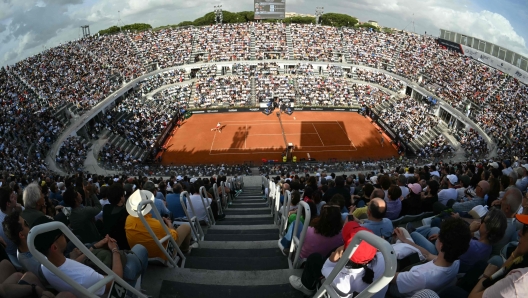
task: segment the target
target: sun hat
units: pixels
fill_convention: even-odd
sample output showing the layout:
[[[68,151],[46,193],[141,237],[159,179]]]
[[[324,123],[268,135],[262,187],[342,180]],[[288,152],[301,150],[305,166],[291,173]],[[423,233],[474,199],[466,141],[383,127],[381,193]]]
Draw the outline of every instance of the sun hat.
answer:
[[[154,197],[153,193],[147,190],[136,190],[128,199],[126,205],[127,212],[132,216],[134,217],[138,217],[138,211],[140,211],[142,215],[146,215],[147,214],[151,211],[152,207],[153,206],[149,204],[144,206],[146,207],[141,210],[137,210],[138,206],[141,201],[146,200],[154,201]]]

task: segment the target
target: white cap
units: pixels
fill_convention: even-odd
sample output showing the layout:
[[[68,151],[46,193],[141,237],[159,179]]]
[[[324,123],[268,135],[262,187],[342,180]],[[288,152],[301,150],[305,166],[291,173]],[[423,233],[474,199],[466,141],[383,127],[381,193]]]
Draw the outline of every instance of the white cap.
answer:
[[[520,165],[528,171],[528,164],[522,164],[524,165]]]
[[[378,179],[378,176],[373,176],[371,177],[370,178],[371,182],[374,184],[376,184]]]
[[[190,183],[193,183],[197,181],[199,179],[195,178],[191,178],[193,179],[190,179]]]
[[[496,169],[500,167],[499,166],[497,162],[491,162],[493,163],[489,163],[488,166],[491,166]]]
[[[127,211],[130,215],[134,217],[138,217],[138,211],[137,209],[140,202],[144,200],[149,200],[154,201],[154,196],[152,192],[145,190],[136,190],[129,198],[127,201],[126,206]],[[144,215],[148,214],[151,211],[152,207],[149,203],[143,210],[138,210]]]
[[[180,175],[176,177],[176,180],[179,181],[183,180],[183,177]]]
[[[458,183],[458,179],[456,175],[447,175],[447,178],[453,186],[454,185],[457,183]]]

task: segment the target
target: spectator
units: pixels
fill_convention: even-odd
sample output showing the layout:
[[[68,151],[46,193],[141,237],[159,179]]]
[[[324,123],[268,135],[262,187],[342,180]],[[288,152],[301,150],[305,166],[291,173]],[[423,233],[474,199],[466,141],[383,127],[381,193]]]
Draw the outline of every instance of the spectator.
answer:
[[[166,260],[165,254],[160,250],[139,218],[138,211],[134,210],[133,206],[137,206],[144,196],[147,196],[149,200],[154,200],[153,194],[147,191],[140,191],[141,193],[136,192],[136,195],[132,195],[127,201],[126,206],[130,216],[127,217],[125,225],[126,236],[129,244],[132,248],[135,244],[140,244],[147,249],[149,258],[159,258]],[[167,226],[172,237],[176,242],[182,252],[188,254],[192,248],[198,248],[197,242],[190,246],[191,236],[191,229],[189,225],[181,225],[177,228],[174,227],[170,219],[166,218],[161,218]],[[165,231],[158,219],[153,219],[151,214],[148,214],[151,208],[147,207],[141,211],[147,223],[159,239],[165,236]]]
[[[34,220],[46,214],[42,211],[46,208],[44,195],[42,193],[37,183],[33,182],[24,189],[23,196],[24,205],[25,209],[22,211],[21,215],[28,224],[28,225],[32,227]]]
[[[387,206],[386,217],[391,220],[397,219],[399,216],[402,209],[402,201],[401,203],[402,195],[401,188],[395,185],[393,185],[389,187],[387,195],[388,196],[388,200],[386,200]]]
[[[64,192],[64,200],[66,204],[71,207],[70,226],[74,234],[78,237],[85,243],[91,243],[99,241],[102,238],[95,224],[95,216],[101,213],[102,207],[99,201],[95,195],[87,197],[87,204],[94,206],[92,207],[82,205],[82,198],[81,194],[70,187]]]

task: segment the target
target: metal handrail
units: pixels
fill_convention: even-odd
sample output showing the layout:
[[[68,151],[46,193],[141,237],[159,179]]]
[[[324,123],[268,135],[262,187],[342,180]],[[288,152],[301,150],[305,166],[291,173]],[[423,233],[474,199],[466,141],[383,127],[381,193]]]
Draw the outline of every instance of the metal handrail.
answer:
[[[225,202],[225,209],[229,208],[228,207],[229,201],[229,197],[225,191],[226,183],[223,181],[220,182],[221,188],[222,198],[222,202]]]
[[[281,212],[281,219],[279,232],[279,236],[283,236],[287,227],[288,220],[289,216],[289,211],[291,204],[291,192],[288,190],[284,190],[283,193],[284,200],[282,205]]]
[[[213,186],[213,194],[217,201],[218,207],[218,211],[219,215],[224,214],[222,204],[221,198],[218,193],[218,187],[216,183],[214,183]]]
[[[280,191],[281,187],[279,183],[276,183],[275,186],[274,196],[275,198],[274,211],[274,215],[275,221],[277,221],[279,220],[279,211],[281,206],[280,199]],[[279,224],[278,222],[276,223]]]
[[[207,195],[207,190],[206,192],[205,186],[201,186],[199,190],[200,196],[201,196],[202,202],[206,211],[206,213],[208,217],[208,223],[207,223],[209,227],[216,224],[214,217],[214,214],[212,210],[211,206],[209,202],[209,199]]]
[[[149,233],[158,247],[165,255],[172,266],[177,267],[177,263],[176,258],[178,256],[182,259],[181,268],[183,268],[185,264],[186,258],[173,238],[168,228],[157,209],[153,200],[142,200],[137,207],[138,212],[137,213],[139,218],[143,224],[146,229]],[[157,238],[157,236],[147,222],[144,216],[140,210],[143,210],[146,206],[151,204],[152,210],[160,223],[166,234],[165,236],[160,239]],[[171,255],[163,245],[163,241],[164,242],[168,240],[178,253],[171,257]],[[167,246],[168,248],[169,244],[168,242]]]
[[[391,245],[387,241],[372,233],[367,231],[359,231],[353,238],[350,244],[344,252],[341,258],[336,265],[317,292],[314,297],[318,298],[327,293],[333,298],[338,298],[340,297],[332,286],[334,279],[348,262],[350,258],[354,253],[361,242],[361,241],[365,241],[378,249],[382,254],[384,259],[385,267],[384,273],[380,278],[376,280],[360,293],[356,298],[364,298],[373,296],[384,288],[394,277],[396,270],[397,262],[396,255]]]
[[[146,298],[147,296],[143,294],[129,284],[116,274],[94,255],[73,233],[68,227],[61,222],[54,221],[51,222],[35,226],[31,229],[28,235],[28,244],[29,250],[35,259],[43,265],[49,270],[77,291],[88,297],[100,297],[94,294],[97,290],[106,285],[108,282],[113,281],[123,287],[130,291],[138,297]],[[53,264],[40,252],[35,247],[35,238],[40,234],[58,229],[89,259],[97,266],[107,274],[107,276],[87,289],[78,283],[60,270]]]
[[[299,206],[297,210],[297,214],[291,242],[290,249],[288,257],[289,269],[298,269],[301,265],[299,261],[301,249],[304,242],[311,218],[311,210],[309,205],[305,201],[300,201]],[[303,208],[305,211],[305,217],[302,231],[299,239],[297,236],[300,220],[302,213]],[[295,250],[295,256],[293,262],[291,259],[291,255]]]
[[[203,231],[200,224],[190,198],[190,194],[186,191],[183,191],[180,195],[180,202],[183,207],[185,213],[188,220],[193,233],[196,235],[197,241],[205,240],[204,239],[205,234]],[[191,217],[187,209],[186,202],[190,206],[193,216]],[[185,202],[184,198],[186,197],[188,198]]]

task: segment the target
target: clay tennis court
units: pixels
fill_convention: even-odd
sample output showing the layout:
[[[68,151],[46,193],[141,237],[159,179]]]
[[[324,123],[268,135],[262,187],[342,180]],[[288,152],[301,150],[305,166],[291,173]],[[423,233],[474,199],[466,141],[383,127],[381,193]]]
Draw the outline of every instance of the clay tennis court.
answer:
[[[261,163],[263,159],[270,160],[282,161],[282,153],[286,149],[285,137],[287,143],[292,143],[295,147],[293,154],[299,162],[302,158],[314,158],[318,161],[326,161],[333,159],[349,161],[370,158],[378,159],[397,156],[397,150],[390,144],[390,140],[385,134],[381,134],[368,118],[352,112],[304,112],[296,112],[290,116],[286,114],[281,114],[282,130],[278,117],[273,113],[268,116],[258,112],[210,114],[195,114],[184,122],[180,128],[175,129],[165,145],[167,149],[162,156],[162,164],[193,164],[224,163],[228,164],[250,162]],[[221,133],[210,131],[221,121]],[[385,140],[383,148],[380,142],[382,135]]]

